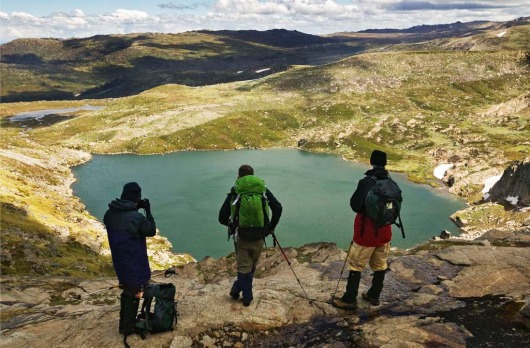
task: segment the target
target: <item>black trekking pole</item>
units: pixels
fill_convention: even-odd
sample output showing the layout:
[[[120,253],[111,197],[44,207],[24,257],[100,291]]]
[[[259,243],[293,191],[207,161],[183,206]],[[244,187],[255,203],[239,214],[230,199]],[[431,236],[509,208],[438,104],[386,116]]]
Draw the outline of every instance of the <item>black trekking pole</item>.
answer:
[[[74,295],[76,300],[81,300],[82,297],[88,297],[92,295],[111,290],[119,288],[123,287],[122,286],[122,284],[112,286],[108,287],[95,291],[81,295],[81,294]],[[152,276],[151,278],[154,278],[163,275],[167,278],[171,277],[171,276],[176,274],[176,272],[174,269],[174,265],[173,268],[169,268],[163,272],[161,272],[157,274]]]
[[[402,237],[405,238],[405,233],[401,217],[402,216],[398,215],[399,220],[399,224],[396,223],[396,225],[400,228],[402,233]]]
[[[337,284],[336,288],[332,296],[331,302],[332,301],[333,301],[338,290],[339,284],[343,274],[348,257],[354,242],[352,240],[349,247],[345,260],[343,264]]]
[[[273,241],[274,241],[274,245],[278,246],[282,254],[289,266],[294,275],[304,294],[306,299],[309,301],[310,305],[313,305],[314,300],[310,299],[308,295],[302,285],[293,268],[292,268],[290,260],[289,260],[280,244],[279,244],[278,240],[275,235],[273,231],[272,233]]]
[[[119,288],[123,285],[119,284],[117,285],[116,285],[108,287],[92,292],[84,294],[83,295],[79,294],[78,294],[73,297],[77,300],[82,300],[80,299],[84,296],[86,297],[103,292],[114,289]]]

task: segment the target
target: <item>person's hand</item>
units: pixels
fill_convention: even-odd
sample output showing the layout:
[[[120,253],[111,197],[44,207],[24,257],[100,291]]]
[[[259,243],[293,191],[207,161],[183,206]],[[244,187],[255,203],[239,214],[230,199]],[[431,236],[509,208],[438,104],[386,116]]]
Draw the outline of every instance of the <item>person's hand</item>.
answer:
[[[143,206],[143,207],[146,211],[150,211],[151,210],[150,206],[150,202],[147,198],[142,201],[144,201]]]

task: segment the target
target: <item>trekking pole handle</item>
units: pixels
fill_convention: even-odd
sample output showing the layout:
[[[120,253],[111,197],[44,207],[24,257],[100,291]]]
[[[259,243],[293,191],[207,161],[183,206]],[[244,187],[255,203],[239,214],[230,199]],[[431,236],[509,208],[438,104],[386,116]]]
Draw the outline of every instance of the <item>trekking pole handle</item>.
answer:
[[[172,276],[177,274],[175,270],[175,267],[180,267],[178,266],[174,266],[167,269],[163,272],[161,272],[151,276],[151,278],[158,277],[162,275],[164,275],[165,278],[168,278]]]
[[[176,274],[176,270],[175,272],[174,268],[168,268],[164,273],[165,278],[167,278],[171,277],[171,276]]]

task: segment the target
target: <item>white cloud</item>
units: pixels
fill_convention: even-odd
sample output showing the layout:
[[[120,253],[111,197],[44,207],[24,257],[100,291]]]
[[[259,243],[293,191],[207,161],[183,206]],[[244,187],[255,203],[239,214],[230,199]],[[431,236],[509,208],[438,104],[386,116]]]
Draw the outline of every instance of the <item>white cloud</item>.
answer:
[[[135,10],[118,9],[112,13],[111,16],[115,19],[117,19],[123,21],[142,21],[149,18],[149,16],[146,12]]]
[[[22,12],[13,12],[12,14],[11,12],[10,20],[12,20],[18,22],[28,23],[28,24],[41,22],[41,19],[28,13]]]
[[[56,27],[60,27],[62,26],[69,30],[73,30],[77,28],[82,28],[89,23],[84,16],[80,16],[79,13],[75,11],[69,14],[67,13],[56,13],[50,16],[43,18],[43,24],[52,26]]]
[[[285,15],[289,14],[289,10],[285,5],[280,2],[273,1],[262,2],[255,0],[220,0],[216,2],[215,7],[216,11],[224,13],[238,14],[241,15],[250,15],[254,14],[261,15]]]
[[[85,17],[85,15],[83,11],[79,9],[75,9],[72,13],[73,16],[78,17]]]
[[[250,0],[218,0],[215,4],[215,9],[219,12],[240,15],[273,15],[282,16],[286,15],[291,16],[330,16],[343,15],[359,9],[359,6],[349,5],[342,5],[333,0],[270,0],[266,1]]]

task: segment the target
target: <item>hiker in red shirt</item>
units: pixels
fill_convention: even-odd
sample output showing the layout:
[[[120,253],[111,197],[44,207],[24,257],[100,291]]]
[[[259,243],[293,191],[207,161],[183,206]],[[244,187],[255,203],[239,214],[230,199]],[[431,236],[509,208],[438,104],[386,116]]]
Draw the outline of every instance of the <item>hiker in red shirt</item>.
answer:
[[[366,214],[365,202],[369,189],[376,184],[373,176],[379,180],[388,178],[388,172],[385,168],[387,161],[386,153],[375,149],[371,154],[370,161],[373,168],[365,173],[365,177],[359,181],[357,188],[350,200],[350,205],[353,211],[357,213],[354,222],[354,228],[353,243],[347,258],[349,273],[345,294],[340,298],[335,298],[331,301],[333,306],[342,309],[353,310],[357,309],[357,301],[358,289],[363,269],[369,264],[374,273],[370,289],[362,294],[362,298],[376,306],[380,304],[379,298],[382,290],[387,267],[387,262],[392,234],[391,225],[376,227],[374,223]]]

